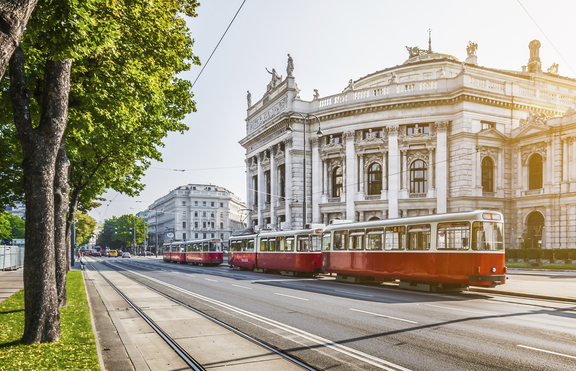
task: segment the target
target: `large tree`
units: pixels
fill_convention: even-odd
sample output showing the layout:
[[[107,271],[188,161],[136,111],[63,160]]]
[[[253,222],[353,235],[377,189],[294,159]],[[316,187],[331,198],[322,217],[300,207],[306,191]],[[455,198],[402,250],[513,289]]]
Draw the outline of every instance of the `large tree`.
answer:
[[[95,228],[97,224],[95,220],[90,216],[82,212],[76,213],[76,221],[75,225],[76,243],[79,245],[84,245],[88,243],[90,239],[94,234]]]
[[[76,207],[90,208],[96,197],[109,187],[136,195],[143,187],[139,180],[152,159],[160,159],[159,147],[168,131],[181,131],[187,129],[181,122],[184,115],[194,109],[189,82],[176,78],[177,73],[189,69],[189,63],[200,63],[191,51],[192,41],[181,14],[195,16],[194,9],[199,4],[194,0],[166,1],[120,1],[88,0],[80,3],[62,0],[38,5],[28,25],[22,46],[26,53],[26,64],[22,51],[14,54],[10,64],[10,88],[14,113],[14,124],[17,128],[22,149],[27,214],[36,214],[26,220],[27,242],[25,279],[26,305],[24,343],[56,340],[59,336],[55,271],[57,257],[59,262],[69,245],[60,230],[61,218],[66,189],[62,184],[63,169],[66,159],[58,154],[65,144],[71,163],[71,177],[68,181],[72,187],[68,223],[75,218]],[[64,270],[58,269],[59,287],[63,287]],[[66,139],[62,139],[67,122]]]
[[[38,0],[0,0],[0,78],[3,77],[7,65],[15,49],[18,45],[21,39],[29,18]]]

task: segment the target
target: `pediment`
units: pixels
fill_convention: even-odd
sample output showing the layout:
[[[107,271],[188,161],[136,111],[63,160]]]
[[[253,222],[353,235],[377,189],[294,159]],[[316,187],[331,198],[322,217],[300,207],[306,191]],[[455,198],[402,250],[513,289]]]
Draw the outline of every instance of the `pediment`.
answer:
[[[488,128],[490,129],[485,129],[481,131],[478,133],[478,137],[485,139],[498,140],[500,141],[509,139],[505,136],[505,135],[496,129],[494,128]]]
[[[517,128],[512,131],[512,138],[517,138],[527,136],[535,135],[547,132],[550,128],[544,125],[536,124],[526,124]]]

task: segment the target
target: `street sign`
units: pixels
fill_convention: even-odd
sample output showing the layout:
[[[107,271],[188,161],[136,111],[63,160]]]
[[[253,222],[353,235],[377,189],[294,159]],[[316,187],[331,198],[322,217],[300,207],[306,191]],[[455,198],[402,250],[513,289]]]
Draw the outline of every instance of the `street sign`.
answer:
[[[169,233],[168,233],[165,235],[169,238],[173,238],[174,236],[175,235],[171,232]]]

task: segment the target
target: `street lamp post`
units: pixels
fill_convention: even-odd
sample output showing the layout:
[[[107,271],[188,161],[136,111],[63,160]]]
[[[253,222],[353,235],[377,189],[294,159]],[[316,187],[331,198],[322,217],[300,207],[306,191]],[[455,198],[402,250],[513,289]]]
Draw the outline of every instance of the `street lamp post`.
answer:
[[[304,151],[303,162],[303,217],[302,228],[304,229],[306,228],[307,210],[306,203],[307,205],[306,196],[306,126],[308,117],[312,116],[318,120],[319,128],[316,134],[320,137],[323,133],[320,126],[320,120],[317,116],[312,114],[308,114],[305,116],[300,113],[294,113],[289,116],[288,120],[288,124],[285,131],[293,131],[290,125],[290,121],[293,115],[297,115],[301,117],[304,121],[303,126],[303,147]]]

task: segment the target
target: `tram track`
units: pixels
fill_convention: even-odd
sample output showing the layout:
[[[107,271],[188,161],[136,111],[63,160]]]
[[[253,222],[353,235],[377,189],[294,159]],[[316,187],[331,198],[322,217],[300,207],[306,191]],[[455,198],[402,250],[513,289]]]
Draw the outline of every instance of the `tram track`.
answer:
[[[258,340],[243,332],[238,330],[215,318],[192,307],[187,304],[160,291],[123,273],[120,269],[130,271],[123,267],[121,268],[112,262],[101,262],[114,269],[125,277],[136,283],[182,307],[197,314],[259,346],[270,352],[275,354],[305,370],[312,371],[319,370],[310,366],[296,358],[289,355]],[[98,270],[94,265],[90,265],[106,282],[111,287],[136,311],[183,360],[190,367],[194,370],[206,370],[203,366],[194,359],[178,342],[173,339],[135,304],[119,289]]]

